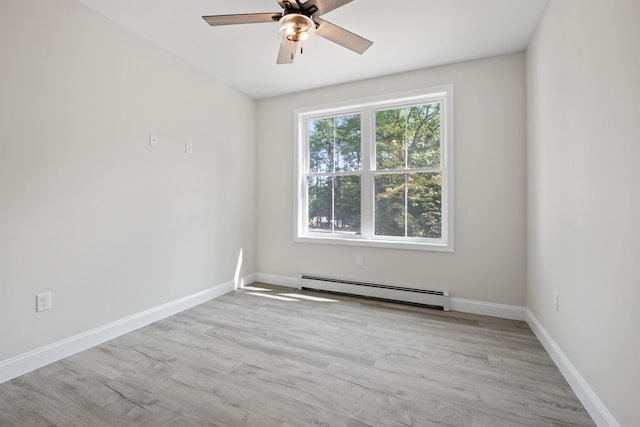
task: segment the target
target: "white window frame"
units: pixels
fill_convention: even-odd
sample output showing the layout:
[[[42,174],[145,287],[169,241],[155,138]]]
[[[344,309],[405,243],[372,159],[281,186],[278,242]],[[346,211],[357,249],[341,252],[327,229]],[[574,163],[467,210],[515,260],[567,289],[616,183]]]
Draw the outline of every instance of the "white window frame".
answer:
[[[444,85],[431,88],[345,102],[300,108],[294,111],[295,136],[294,159],[294,238],[294,242],[422,250],[448,252],[454,252],[454,170],[453,166],[454,126],[453,85]],[[440,239],[393,236],[378,236],[373,234],[374,210],[375,199],[373,177],[376,163],[375,152],[375,110],[403,107],[408,104],[425,104],[434,102],[441,102],[441,158],[442,184],[442,235]],[[310,118],[330,117],[355,113],[361,115],[361,215],[362,235],[320,234],[308,231],[308,198],[306,173],[309,163],[307,122]]]

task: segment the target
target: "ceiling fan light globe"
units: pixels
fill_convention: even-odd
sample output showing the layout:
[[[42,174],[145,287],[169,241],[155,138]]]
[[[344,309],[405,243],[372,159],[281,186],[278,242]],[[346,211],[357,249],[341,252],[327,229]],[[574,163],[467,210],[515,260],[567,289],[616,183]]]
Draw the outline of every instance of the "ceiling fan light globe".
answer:
[[[279,36],[282,43],[290,42],[295,43],[303,43],[308,41],[311,39],[315,32],[316,27],[314,22],[308,17],[304,15],[295,13],[291,13],[284,16],[280,20],[280,27]]]

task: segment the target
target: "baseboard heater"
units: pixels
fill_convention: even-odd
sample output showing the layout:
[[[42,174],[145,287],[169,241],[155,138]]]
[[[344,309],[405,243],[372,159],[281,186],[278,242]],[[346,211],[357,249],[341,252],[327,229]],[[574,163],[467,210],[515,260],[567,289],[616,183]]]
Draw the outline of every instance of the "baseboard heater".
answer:
[[[450,311],[449,291],[441,290],[431,290],[410,288],[377,283],[355,281],[351,280],[318,276],[306,274],[302,274],[300,278],[301,289],[336,293],[382,300],[439,308],[445,311]]]

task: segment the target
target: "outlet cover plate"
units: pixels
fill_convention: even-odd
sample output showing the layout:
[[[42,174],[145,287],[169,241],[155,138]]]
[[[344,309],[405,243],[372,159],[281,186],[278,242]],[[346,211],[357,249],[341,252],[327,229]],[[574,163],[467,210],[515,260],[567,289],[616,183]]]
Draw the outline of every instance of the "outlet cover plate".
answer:
[[[51,292],[45,292],[47,293],[38,294],[36,297],[36,312],[40,312],[45,311],[51,309]]]

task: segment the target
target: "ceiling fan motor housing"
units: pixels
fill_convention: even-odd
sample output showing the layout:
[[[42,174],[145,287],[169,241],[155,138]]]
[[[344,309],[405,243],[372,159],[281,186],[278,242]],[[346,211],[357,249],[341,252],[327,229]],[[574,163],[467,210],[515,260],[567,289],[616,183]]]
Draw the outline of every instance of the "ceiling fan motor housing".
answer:
[[[307,4],[307,2],[303,3],[297,0],[285,0],[281,3],[283,3],[285,11],[284,10],[284,15],[291,13],[301,13],[311,18],[314,14],[318,12],[318,7],[314,4]],[[296,5],[294,7],[292,3]]]

